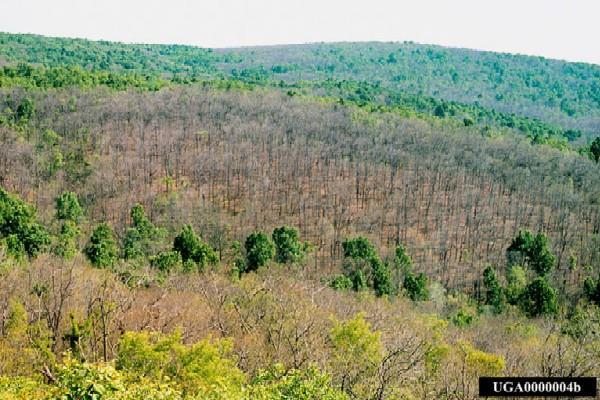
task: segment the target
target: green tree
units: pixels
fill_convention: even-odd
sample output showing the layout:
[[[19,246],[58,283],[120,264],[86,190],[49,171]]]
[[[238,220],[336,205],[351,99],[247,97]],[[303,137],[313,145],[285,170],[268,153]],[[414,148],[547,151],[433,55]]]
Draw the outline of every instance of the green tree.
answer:
[[[521,309],[527,316],[532,317],[547,315],[555,315],[558,311],[558,307],[556,291],[544,277],[537,277],[525,287],[519,299],[519,305]]]
[[[373,288],[377,296],[390,295],[393,291],[391,275],[391,272],[388,264],[383,262],[379,258],[375,258],[370,261],[372,270],[373,282]]]
[[[587,277],[584,281],[583,290],[584,294],[588,300],[594,303],[600,307],[600,279],[597,280],[590,277]]]
[[[356,260],[358,259],[363,260],[369,260],[372,258],[377,257],[377,253],[374,246],[369,242],[369,240],[361,236],[354,238],[345,240],[342,244],[343,249],[344,253],[344,257],[349,258]]]
[[[61,226],[61,229],[57,238],[57,242],[53,250],[54,254],[55,254],[66,259],[70,259],[74,257],[77,252],[77,240],[80,234],[80,231],[76,223],[70,220],[65,220]]]
[[[358,314],[356,317],[346,322],[335,322],[330,334],[330,339],[332,348],[331,367],[332,375],[342,391],[357,397],[362,386],[363,390],[367,384],[374,376],[383,358],[383,347],[380,332],[372,331],[369,323],[365,321],[364,314]]]
[[[181,332],[176,332],[170,335],[144,332],[126,332],[119,341],[115,365],[117,370],[135,374],[134,376],[148,378],[153,381],[160,381],[168,377],[182,393],[199,398],[232,399],[241,397],[242,387],[246,380],[244,373],[238,368],[234,357],[232,341],[227,339],[215,340],[205,339],[191,345],[183,345]]]
[[[28,98],[23,98],[20,103],[16,110],[16,117],[18,122],[22,122],[27,123],[35,114],[35,106],[34,101]]]
[[[485,304],[492,306],[493,310],[497,313],[501,312],[504,307],[504,296],[502,288],[498,280],[495,270],[490,266],[485,268],[483,275],[483,282],[486,290],[485,297]]]
[[[72,192],[63,192],[60,196],[55,199],[56,214],[56,218],[60,220],[67,221],[65,220],[71,221],[77,223],[82,215],[83,211],[78,201],[77,195]]]
[[[532,269],[540,276],[544,276],[548,274],[554,266],[556,262],[556,258],[548,247],[548,239],[543,233],[539,232],[534,236],[530,231],[525,230],[520,232],[513,240],[507,250],[507,257],[509,266],[518,264],[523,265]]]
[[[36,211],[34,207],[24,202],[15,195],[13,195],[0,188],[0,238],[7,247],[8,252],[18,257],[26,255],[33,257],[46,249],[50,243],[50,237],[44,227],[37,222],[36,215]]]
[[[411,271],[407,271],[403,284],[403,286],[406,291],[409,298],[414,301],[421,301],[428,300],[429,296],[429,291],[427,287],[428,280],[424,273],[420,273],[416,275]]]
[[[275,228],[272,234],[272,238],[276,251],[276,261],[280,263],[294,263],[302,261],[305,255],[305,246],[299,239],[298,231],[294,228],[287,226],[280,226],[282,227]]]
[[[528,253],[529,265],[538,275],[543,276],[547,275],[553,268],[556,262],[556,258],[548,247],[548,239],[544,234],[539,233],[535,236]]]
[[[130,214],[132,221],[132,225],[127,231],[123,240],[123,254],[125,259],[132,259],[140,257],[147,257],[154,253],[164,235],[163,231],[155,226],[146,216],[142,205],[136,203],[132,208]]]
[[[392,265],[393,269],[392,271],[394,291],[399,292],[402,286],[402,279],[406,272],[412,270],[413,263],[411,258],[403,245],[399,244],[395,250],[395,255],[394,260]]]
[[[600,136],[599,136],[594,139],[590,146],[590,153],[592,157],[596,162],[600,162]]]
[[[189,225],[185,225],[180,232],[175,238],[173,244],[173,250],[178,252],[181,256],[184,266],[187,270],[194,269],[200,272],[207,266],[216,264],[218,261],[218,254],[206,243],[200,240],[193,228]]]
[[[246,256],[245,272],[254,271],[265,264],[275,256],[275,245],[264,232],[257,231],[252,233],[247,237],[245,242]]]
[[[118,249],[112,229],[108,224],[102,223],[95,228],[85,249],[85,253],[92,264],[97,267],[108,267],[112,266],[116,263],[118,256]]]
[[[517,236],[512,240],[510,245],[507,249],[507,260],[509,266],[516,265],[525,265],[527,255],[533,241],[533,237],[532,233],[528,230],[520,230]]]
[[[345,240],[342,244],[345,258],[343,266],[344,273],[352,283],[352,287],[356,292],[370,287],[374,290],[377,296],[388,295],[394,292],[392,280],[392,274],[389,265],[381,260],[374,246],[365,238],[361,236]],[[344,283],[340,281],[336,283]]]

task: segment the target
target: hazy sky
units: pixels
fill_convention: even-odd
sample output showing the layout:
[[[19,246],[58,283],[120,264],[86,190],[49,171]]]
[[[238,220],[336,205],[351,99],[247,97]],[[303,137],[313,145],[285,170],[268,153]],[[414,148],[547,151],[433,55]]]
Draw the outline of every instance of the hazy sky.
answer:
[[[0,31],[137,42],[192,44],[207,47],[220,47],[328,41],[409,41],[517,53],[540,55],[553,58],[600,63],[600,0],[366,0],[362,1],[342,0],[306,0],[298,1],[276,0],[167,0],[50,0],[4,0],[0,8]]]

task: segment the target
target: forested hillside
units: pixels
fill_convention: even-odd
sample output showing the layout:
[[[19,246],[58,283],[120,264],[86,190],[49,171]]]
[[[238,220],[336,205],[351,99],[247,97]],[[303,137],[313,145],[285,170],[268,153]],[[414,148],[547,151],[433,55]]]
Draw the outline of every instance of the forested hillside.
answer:
[[[600,374],[600,154],[598,86],[600,78],[598,66],[412,44],[328,44],[225,50],[159,45],[133,45],[24,35],[0,34],[0,326],[0,399],[323,399],[476,399],[478,376],[592,376]]]
[[[132,72],[180,78],[229,76],[248,81],[276,84],[282,82],[293,85],[333,80],[342,84],[347,81],[356,84],[367,82],[378,91],[382,88],[402,93],[424,97],[424,102],[436,99],[442,102],[438,114],[448,110],[447,101],[477,106],[477,112],[471,112],[469,117],[477,119],[479,113],[486,113],[490,109],[501,113],[538,119],[566,130],[581,130],[590,138],[600,130],[600,67],[592,64],[572,63],[535,57],[456,49],[410,43],[349,43],[279,46],[218,50],[176,45],[134,45],[0,33],[0,60],[11,63],[24,62],[51,67],[74,65],[91,70]],[[358,97],[365,94],[365,88],[350,91]],[[387,103],[393,102],[394,97],[386,96]]]

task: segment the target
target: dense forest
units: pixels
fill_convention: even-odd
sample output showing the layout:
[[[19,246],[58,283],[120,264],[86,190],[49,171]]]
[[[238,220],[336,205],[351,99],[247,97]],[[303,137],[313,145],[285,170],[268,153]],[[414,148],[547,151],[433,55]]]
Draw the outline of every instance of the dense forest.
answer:
[[[476,399],[478,376],[598,376],[600,370],[600,66],[407,43],[320,44],[223,50],[161,45],[136,45],[0,33],[0,399],[340,399]]]

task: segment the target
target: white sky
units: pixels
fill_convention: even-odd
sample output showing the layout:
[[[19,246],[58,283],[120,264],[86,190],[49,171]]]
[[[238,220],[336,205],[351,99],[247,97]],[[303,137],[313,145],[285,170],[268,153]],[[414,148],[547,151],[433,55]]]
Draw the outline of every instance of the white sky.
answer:
[[[346,0],[211,0],[2,0],[0,7],[0,31],[148,43],[173,43],[197,45],[205,47],[223,47],[332,41],[409,41],[505,52],[540,55],[547,57],[600,64],[600,0],[366,0],[362,1]]]

